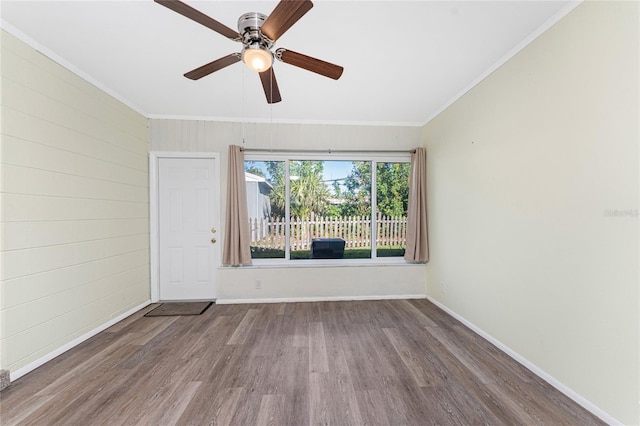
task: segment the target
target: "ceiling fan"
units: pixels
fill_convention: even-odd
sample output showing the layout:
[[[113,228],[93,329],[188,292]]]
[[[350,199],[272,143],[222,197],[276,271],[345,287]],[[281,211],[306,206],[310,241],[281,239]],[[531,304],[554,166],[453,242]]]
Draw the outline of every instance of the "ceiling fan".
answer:
[[[281,61],[336,80],[342,75],[343,67],[283,48],[278,48],[275,52],[271,50],[275,42],[294,24],[314,6],[310,0],[281,0],[269,16],[256,12],[245,13],[238,19],[238,32],[184,3],[178,0],[154,0],[158,3],[234,41],[242,43],[243,47],[241,53],[232,53],[188,72],[184,76],[193,80],[197,80],[219,70],[242,60],[251,69],[259,73],[260,78],[268,103],[276,103],[282,101],[272,65],[274,58]]]

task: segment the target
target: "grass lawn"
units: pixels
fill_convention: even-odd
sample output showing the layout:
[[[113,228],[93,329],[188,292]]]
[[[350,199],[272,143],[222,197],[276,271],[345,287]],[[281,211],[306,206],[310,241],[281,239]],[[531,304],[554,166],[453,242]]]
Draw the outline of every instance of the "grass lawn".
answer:
[[[270,249],[264,249],[255,247],[251,247],[252,258],[256,259],[261,258],[284,258],[285,254],[284,250]],[[367,248],[346,248],[344,254],[344,259],[356,259],[371,258],[371,249]],[[395,246],[390,247],[382,247],[377,249],[377,257],[403,257],[405,250],[403,247]],[[291,253],[291,259],[310,259],[310,250],[297,250],[292,252]]]

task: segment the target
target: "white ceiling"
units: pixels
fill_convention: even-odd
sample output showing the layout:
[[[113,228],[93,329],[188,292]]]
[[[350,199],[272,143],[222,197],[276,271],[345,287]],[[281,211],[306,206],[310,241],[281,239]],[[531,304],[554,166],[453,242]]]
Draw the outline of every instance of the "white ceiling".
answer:
[[[0,7],[3,27],[148,117],[173,117],[239,121],[347,123],[422,125],[574,7],[577,3],[566,1],[315,1],[314,7],[278,40],[275,47],[283,47],[343,66],[345,70],[340,80],[335,81],[277,61],[274,67],[283,101],[270,106],[266,102],[259,78],[240,62],[196,81],[185,79],[183,73],[240,49],[240,45],[152,1],[1,1]],[[188,4],[235,30],[240,14],[251,11],[269,14],[277,1],[187,1]]]

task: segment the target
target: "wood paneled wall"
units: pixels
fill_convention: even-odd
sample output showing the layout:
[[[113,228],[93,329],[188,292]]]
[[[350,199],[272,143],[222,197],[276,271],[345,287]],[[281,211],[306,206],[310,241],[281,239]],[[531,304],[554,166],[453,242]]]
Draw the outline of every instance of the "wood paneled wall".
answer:
[[[228,146],[232,144],[259,149],[322,150],[409,150],[421,145],[422,132],[420,127],[363,126],[321,124],[294,124],[240,123],[169,119],[151,119],[150,123],[151,151],[196,152],[219,152],[221,160],[221,174],[222,180],[220,200],[221,221],[220,242],[224,237],[227,163]],[[426,265],[402,265],[349,266],[301,269],[293,266],[258,268],[221,268],[218,273],[218,303],[249,301],[280,301],[330,299],[406,297],[424,297],[426,288]],[[263,288],[255,289],[255,280],[260,280]]]
[[[7,33],[2,31],[1,42],[2,103],[0,164],[1,170],[1,294],[0,305],[1,333],[1,368],[13,371],[19,370],[149,299],[148,164],[148,120],[112,97]]]

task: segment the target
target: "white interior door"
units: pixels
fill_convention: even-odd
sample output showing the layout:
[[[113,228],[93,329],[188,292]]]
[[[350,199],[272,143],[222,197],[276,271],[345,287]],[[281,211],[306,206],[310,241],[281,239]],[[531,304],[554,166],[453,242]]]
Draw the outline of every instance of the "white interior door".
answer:
[[[219,263],[219,249],[215,203],[219,200],[216,188],[215,175],[216,160],[211,158],[158,158],[159,246],[159,283],[161,300],[211,300],[216,298],[216,269]]]

